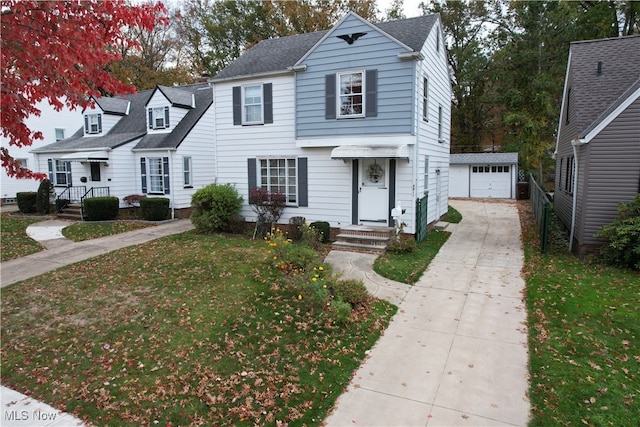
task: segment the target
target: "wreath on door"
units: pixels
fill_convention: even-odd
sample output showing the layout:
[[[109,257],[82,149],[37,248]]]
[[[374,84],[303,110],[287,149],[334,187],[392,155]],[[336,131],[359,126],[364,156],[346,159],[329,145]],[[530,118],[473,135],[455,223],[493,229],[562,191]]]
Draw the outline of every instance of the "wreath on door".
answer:
[[[383,176],[383,169],[379,164],[375,163],[368,166],[367,173],[368,180],[373,183],[378,183],[381,179]]]

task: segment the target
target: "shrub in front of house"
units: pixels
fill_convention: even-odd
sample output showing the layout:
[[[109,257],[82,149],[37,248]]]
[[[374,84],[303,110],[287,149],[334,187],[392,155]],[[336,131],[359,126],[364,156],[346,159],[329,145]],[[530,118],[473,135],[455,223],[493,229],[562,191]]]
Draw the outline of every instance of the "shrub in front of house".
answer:
[[[36,206],[37,192],[17,192],[16,196],[18,208],[21,213],[32,213],[36,211]]]
[[[119,205],[119,201],[117,197],[109,196],[104,197],[94,197],[85,199],[83,205],[83,210],[87,221],[93,221],[114,220],[118,218]]]
[[[161,221],[169,218],[170,210],[170,201],[168,198],[156,197],[144,198],[139,199],[139,204],[142,214],[143,219],[150,221]]]
[[[620,267],[640,270],[640,194],[637,194],[635,198],[631,201],[626,203],[620,203],[618,207],[619,216],[611,223],[602,227],[600,231],[596,234],[596,237],[607,239],[608,243],[602,247],[601,252],[602,259],[608,264]]]
[[[414,237],[410,235],[400,234],[397,239],[394,239],[387,247],[387,252],[391,253],[398,254],[414,253],[418,251],[418,246],[416,241]]]
[[[230,184],[211,184],[198,190],[193,194],[191,202],[191,212],[190,219],[194,226],[197,233],[212,233],[220,231],[228,231],[230,222],[235,215],[238,215],[242,206],[243,199],[238,193],[235,187]]]
[[[339,296],[341,300],[348,303],[353,307],[367,304],[371,300],[371,296],[367,290],[365,284],[360,280],[339,280],[332,283],[332,290],[335,295]]]
[[[51,199],[55,196],[54,187],[52,183],[48,179],[44,179],[40,184],[38,190],[36,194],[36,200],[35,207],[38,212],[42,214],[49,214],[51,211]]]
[[[328,243],[330,239],[330,225],[328,222],[322,221],[315,221],[310,224],[310,228],[311,227],[315,229],[319,232],[321,236],[320,238],[322,243]]]
[[[295,216],[290,218],[289,222],[290,226],[289,237],[294,241],[298,241],[302,239],[303,235],[303,231],[302,227],[304,226],[306,219],[301,216]]]

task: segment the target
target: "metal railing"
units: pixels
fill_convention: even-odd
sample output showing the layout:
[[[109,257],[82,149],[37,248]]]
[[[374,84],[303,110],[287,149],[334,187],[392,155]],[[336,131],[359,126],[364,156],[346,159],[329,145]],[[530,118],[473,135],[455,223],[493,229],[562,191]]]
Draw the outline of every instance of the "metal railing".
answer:
[[[547,197],[546,193],[534,179],[533,175],[530,175],[529,179],[530,191],[530,198],[537,226],[538,226],[540,235],[540,249],[542,253],[546,253],[548,245],[549,221],[549,217],[551,209],[551,204]]]
[[[80,203],[83,196],[87,191],[85,186],[71,186],[73,187],[68,187],[59,194],[56,198],[60,200],[67,200],[71,203]]]

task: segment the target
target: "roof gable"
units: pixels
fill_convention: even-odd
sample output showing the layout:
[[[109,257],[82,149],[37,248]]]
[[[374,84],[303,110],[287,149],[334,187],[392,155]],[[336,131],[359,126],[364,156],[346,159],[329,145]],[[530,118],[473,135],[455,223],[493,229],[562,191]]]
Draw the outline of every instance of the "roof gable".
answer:
[[[430,32],[439,18],[438,14],[373,24],[363,19],[353,12],[349,12],[330,30],[315,32],[264,40],[260,42],[247,51],[217,74],[211,81],[219,81],[263,75],[291,72],[292,68],[299,63],[324,39],[333,34],[348,17],[356,17],[375,31],[379,32],[410,51],[420,52]]]
[[[106,114],[122,115],[123,116],[129,114],[130,106],[130,101],[127,99],[119,97],[100,97],[94,99],[96,103],[102,110]]]
[[[192,93],[188,90],[184,90],[185,86],[181,87],[170,87],[161,85],[157,85],[149,99],[152,99],[156,92],[157,91],[161,93],[170,103],[173,106],[185,108],[194,108],[195,100]]]

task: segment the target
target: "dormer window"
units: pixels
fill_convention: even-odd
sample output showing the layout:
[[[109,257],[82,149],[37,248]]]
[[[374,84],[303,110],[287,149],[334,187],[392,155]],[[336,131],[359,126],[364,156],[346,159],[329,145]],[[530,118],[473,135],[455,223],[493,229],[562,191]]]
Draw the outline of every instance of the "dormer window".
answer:
[[[170,127],[169,114],[169,106],[163,107],[148,108],[148,117],[149,129],[165,129]]]
[[[86,114],[84,117],[84,130],[85,134],[98,134],[102,133],[102,114],[97,113],[95,114]]]

